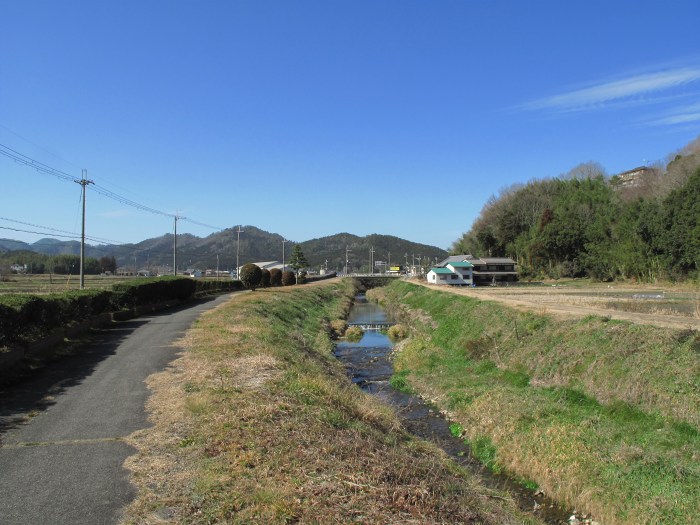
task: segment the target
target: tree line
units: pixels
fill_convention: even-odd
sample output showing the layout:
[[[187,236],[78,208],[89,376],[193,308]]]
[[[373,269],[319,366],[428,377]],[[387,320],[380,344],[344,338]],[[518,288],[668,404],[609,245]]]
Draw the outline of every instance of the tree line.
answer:
[[[78,274],[80,270],[80,256],[68,254],[49,255],[23,250],[0,254],[0,274],[5,275],[12,273],[50,274]],[[104,256],[99,258],[86,257],[84,261],[84,274],[95,275],[108,272],[116,273],[117,262],[114,256]]]
[[[609,178],[597,163],[583,163],[559,178],[536,180],[506,189],[488,201],[469,231],[454,243],[451,249],[452,253],[470,253],[483,256],[510,257],[517,262],[522,277],[588,277],[606,281],[618,278],[652,282],[660,278],[679,279],[698,278],[700,267],[700,139],[696,139],[670,162],[643,170],[631,180],[615,176]]]

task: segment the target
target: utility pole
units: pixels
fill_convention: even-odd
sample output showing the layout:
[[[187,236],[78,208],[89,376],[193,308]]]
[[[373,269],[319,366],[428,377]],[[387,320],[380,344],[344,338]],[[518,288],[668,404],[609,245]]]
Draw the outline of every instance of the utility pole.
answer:
[[[177,221],[180,219],[184,219],[184,217],[180,217],[177,212],[174,216],[174,231],[173,254],[173,275],[177,276]]]
[[[351,251],[347,245],[346,244],[345,256],[346,254],[345,269],[345,275],[348,275],[348,267],[349,257],[348,255]]]
[[[219,278],[219,255],[217,252],[217,257],[216,274],[216,279],[218,282]]]
[[[386,270],[387,272],[390,271],[391,267],[391,262],[390,255],[391,257],[391,252],[388,252],[387,270]]]
[[[81,185],[82,189],[82,230],[81,237],[80,260],[80,290],[84,289],[84,255],[85,233],[86,198],[86,186],[90,184],[94,184],[94,181],[86,179],[87,169],[82,169],[82,176],[81,180],[75,182]]]
[[[240,233],[242,233],[245,231],[241,230],[241,225],[239,225],[237,231],[237,241],[236,262],[236,278],[239,279],[239,257],[240,237]]]
[[[370,274],[373,274],[374,266],[374,255],[375,251],[373,247],[371,247],[370,252]]]
[[[285,269],[285,243],[289,242],[289,241],[283,238],[282,243],[282,249],[283,247],[282,254],[282,270],[284,273]]]

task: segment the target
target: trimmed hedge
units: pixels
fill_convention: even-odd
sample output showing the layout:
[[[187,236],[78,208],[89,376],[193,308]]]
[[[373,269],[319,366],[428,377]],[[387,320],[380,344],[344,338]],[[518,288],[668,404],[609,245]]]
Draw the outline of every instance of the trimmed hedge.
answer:
[[[184,277],[169,276],[165,277],[133,280],[115,284],[112,288],[114,294],[113,305],[118,309],[129,309],[144,304],[173,300],[186,300],[194,295],[197,284],[195,280]]]
[[[84,290],[40,296],[26,294],[6,295],[0,296],[0,347],[9,346],[13,344],[31,342],[45,336],[57,327],[64,326],[111,310],[113,293],[109,291],[99,290]]]
[[[196,280],[196,290],[195,292],[197,295],[224,291],[235,291],[244,289],[242,282],[238,280],[215,281],[213,280]]]
[[[204,294],[219,291],[230,291],[242,289],[241,281],[206,281],[174,276],[148,279],[140,279],[114,284],[112,291],[98,290],[72,291],[58,294],[40,295],[20,294],[0,295],[0,348],[30,343],[45,337],[58,327],[70,325],[107,312],[131,309],[144,304],[190,299],[196,294]]]

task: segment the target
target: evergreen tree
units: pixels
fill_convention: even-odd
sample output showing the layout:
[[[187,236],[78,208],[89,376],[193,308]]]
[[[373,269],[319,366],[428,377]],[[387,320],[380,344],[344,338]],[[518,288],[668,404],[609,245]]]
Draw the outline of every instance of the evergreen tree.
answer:
[[[289,265],[294,271],[296,277],[297,283],[298,281],[299,273],[301,269],[307,267],[308,263],[300,246],[298,244],[294,246],[292,253],[290,257]]]

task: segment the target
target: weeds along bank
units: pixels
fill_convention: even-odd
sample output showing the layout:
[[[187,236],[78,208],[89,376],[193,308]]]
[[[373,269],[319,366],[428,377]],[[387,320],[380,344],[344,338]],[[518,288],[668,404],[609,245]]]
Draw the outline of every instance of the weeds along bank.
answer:
[[[344,523],[380,524],[393,523],[411,524],[464,523],[505,524],[538,523],[532,518],[520,516],[497,494],[477,486],[470,476],[453,465],[441,451],[404,433],[393,413],[374,398],[361,392],[347,379],[344,368],[332,355],[331,326],[346,316],[356,291],[351,280],[268,290],[242,295],[202,317],[182,340],[183,354],[168,370],[149,379],[153,393],[148,407],[153,425],[129,438],[139,452],[126,463],[138,488],[138,497],[126,514],[123,523],[331,524]]]
[[[411,336],[396,355],[394,384],[416,390],[448,412],[472,447],[473,453],[494,470],[505,469],[528,482],[535,483],[551,496],[590,513],[603,524],[700,524],[700,333],[656,328],[592,317],[572,321],[513,310],[497,303],[449,294],[399,281],[385,288],[371,290],[367,295],[395,312],[411,329]]]

